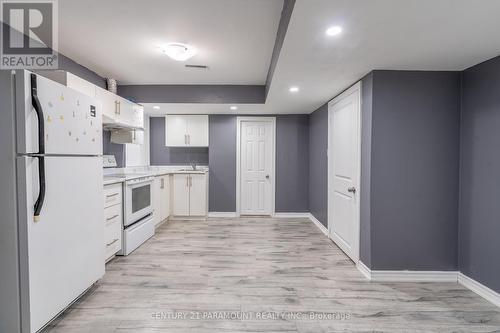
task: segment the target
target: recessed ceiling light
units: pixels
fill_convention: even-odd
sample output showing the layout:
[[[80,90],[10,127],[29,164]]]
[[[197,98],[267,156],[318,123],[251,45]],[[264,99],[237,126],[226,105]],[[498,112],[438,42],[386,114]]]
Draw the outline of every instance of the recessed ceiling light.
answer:
[[[295,93],[299,91],[299,87],[293,86],[289,88],[289,91],[293,93]]]
[[[196,55],[197,51],[194,47],[186,44],[178,43],[170,43],[163,47],[161,47],[161,51],[174,60],[179,61],[185,61],[191,58],[195,55]]]
[[[231,110],[235,111],[236,110],[239,108],[236,106],[231,106],[230,109]]]
[[[153,106],[153,109],[158,110],[160,109],[160,106]]]
[[[326,34],[329,36],[335,36],[340,34],[341,32],[342,34],[342,27],[338,26],[332,26],[326,30]]]

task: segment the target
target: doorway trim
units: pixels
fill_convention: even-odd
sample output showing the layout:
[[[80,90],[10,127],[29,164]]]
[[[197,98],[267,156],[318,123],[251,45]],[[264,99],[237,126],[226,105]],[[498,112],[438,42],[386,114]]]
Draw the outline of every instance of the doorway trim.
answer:
[[[361,81],[359,81],[333,99],[328,104],[328,132],[327,155],[328,167],[327,178],[327,221],[328,237],[335,242],[331,235],[333,231],[332,227],[333,211],[333,197],[331,194],[333,187],[333,160],[334,153],[331,149],[331,141],[333,137],[333,128],[331,125],[333,121],[333,113],[331,110],[333,106],[354,93],[358,93],[358,124],[357,133],[358,137],[357,154],[358,187],[356,193],[357,198],[356,203],[356,219],[355,242],[356,242],[353,255],[354,257],[353,261],[356,263],[360,260],[360,221],[361,177],[361,152],[362,106],[362,88]]]
[[[272,158],[271,175],[272,179],[271,184],[271,209],[270,216],[274,218],[275,212],[275,200],[276,174],[275,170],[276,160],[276,117],[260,117],[256,116],[254,117],[251,116],[247,117],[237,117],[237,136],[236,140],[237,144],[236,151],[236,214],[239,218],[241,215],[241,145],[241,127],[243,122],[257,121],[270,122],[273,130],[272,137]]]

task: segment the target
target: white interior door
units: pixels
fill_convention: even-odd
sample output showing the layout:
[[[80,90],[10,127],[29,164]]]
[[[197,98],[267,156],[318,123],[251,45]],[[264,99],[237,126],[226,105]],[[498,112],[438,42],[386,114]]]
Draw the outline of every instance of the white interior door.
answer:
[[[360,88],[359,83],[329,103],[329,158],[328,185],[329,215],[328,222],[330,237],[350,258],[357,262],[359,258],[359,181],[360,155],[359,151],[360,141]]]
[[[240,138],[240,214],[245,215],[272,215],[274,205],[273,201],[274,197],[273,193],[274,189],[274,127],[273,123],[274,119],[268,120],[257,120],[241,121]]]

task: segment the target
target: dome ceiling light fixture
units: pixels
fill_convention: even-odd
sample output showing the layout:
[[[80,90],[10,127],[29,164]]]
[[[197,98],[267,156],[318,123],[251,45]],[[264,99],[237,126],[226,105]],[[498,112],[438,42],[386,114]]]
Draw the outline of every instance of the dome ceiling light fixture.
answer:
[[[170,43],[162,47],[161,46],[161,51],[172,59],[178,61],[185,61],[191,58],[197,54],[196,48],[187,44],[179,43]]]
[[[332,26],[326,30],[326,34],[329,36],[336,36],[342,33],[343,30],[341,26]]]

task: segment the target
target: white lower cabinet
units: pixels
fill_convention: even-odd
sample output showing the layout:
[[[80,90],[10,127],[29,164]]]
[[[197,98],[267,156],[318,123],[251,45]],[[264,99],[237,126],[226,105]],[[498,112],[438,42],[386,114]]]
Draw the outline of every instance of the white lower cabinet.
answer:
[[[173,215],[181,217],[203,217],[207,215],[208,199],[208,177],[206,173],[201,174],[175,174],[173,177]]]
[[[121,251],[122,243],[122,230],[123,220],[122,197],[122,183],[104,186],[104,195],[105,207],[104,211],[105,241],[104,245],[105,247],[105,262],[106,262],[113,258],[117,252]]]
[[[153,217],[155,226],[157,226],[169,217],[170,213],[170,175],[163,175],[155,178],[154,185],[154,191],[153,195],[154,205],[154,210]]]

